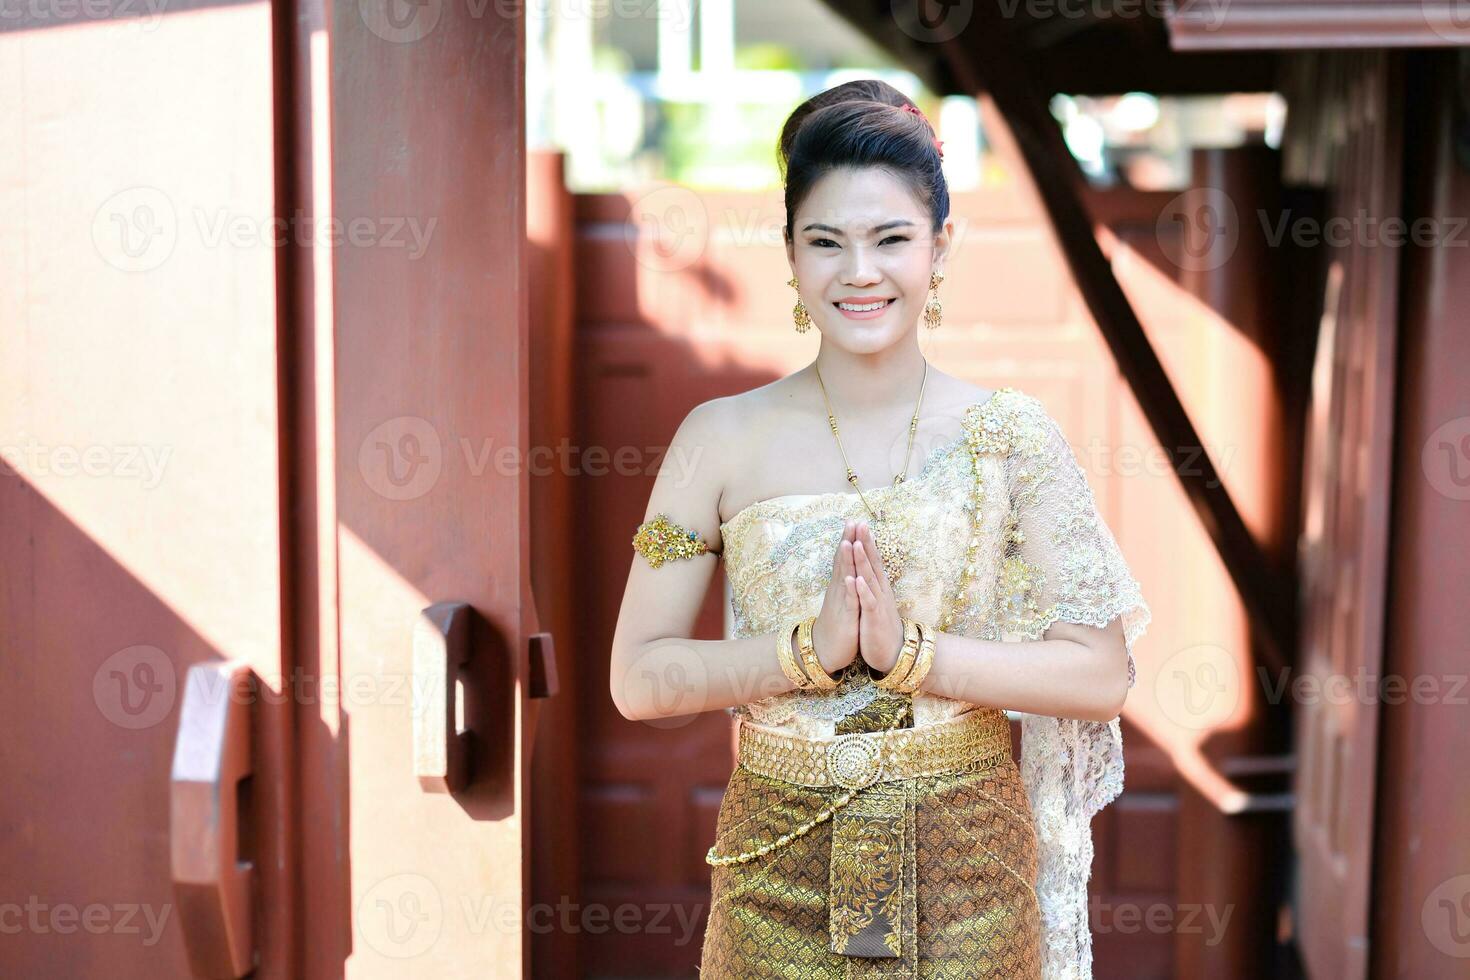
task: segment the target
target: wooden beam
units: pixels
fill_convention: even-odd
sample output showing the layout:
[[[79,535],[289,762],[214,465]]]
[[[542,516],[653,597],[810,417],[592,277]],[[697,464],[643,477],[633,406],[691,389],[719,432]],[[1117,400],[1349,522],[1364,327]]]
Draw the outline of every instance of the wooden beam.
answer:
[[[1273,90],[1276,71],[1274,58],[1249,51],[1209,50],[1187,53],[1172,49],[1164,18],[1143,10],[1137,16],[1096,18],[1040,9],[1030,12],[1020,6],[1008,19],[1044,94],[1059,92],[1075,95],[1114,95],[1140,91],[1161,95],[1190,95]],[[892,4],[890,0],[824,0],[827,7],[916,76],[936,95],[978,95],[980,90],[965,87],[937,51],[938,39],[946,35],[945,18],[963,18],[963,8],[957,7],[933,21],[915,22],[924,4]],[[969,21],[956,21],[950,30],[964,32],[971,29]]]
[[[1465,24],[1458,0],[1381,0],[1373,3],[1308,0],[1232,0],[1227,4],[1212,2],[1185,3],[1165,15],[1171,47],[1177,51],[1222,50],[1261,50],[1470,46],[1470,25]]]

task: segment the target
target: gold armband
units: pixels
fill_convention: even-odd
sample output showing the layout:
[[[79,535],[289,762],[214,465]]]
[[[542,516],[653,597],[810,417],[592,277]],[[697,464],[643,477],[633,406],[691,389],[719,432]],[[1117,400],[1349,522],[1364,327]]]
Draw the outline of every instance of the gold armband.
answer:
[[[668,519],[665,514],[659,513],[656,517],[640,525],[632,540],[635,551],[644,556],[650,566],[656,568],[666,562],[678,559],[695,558],[708,552],[708,544],[693,531],[684,528]]]

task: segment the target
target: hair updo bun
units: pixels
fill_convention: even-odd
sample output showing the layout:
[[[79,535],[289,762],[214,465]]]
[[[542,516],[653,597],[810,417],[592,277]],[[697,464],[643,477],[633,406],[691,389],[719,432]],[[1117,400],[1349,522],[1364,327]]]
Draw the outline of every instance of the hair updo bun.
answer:
[[[931,232],[938,234],[949,211],[949,194],[941,166],[942,152],[932,127],[914,103],[890,84],[872,78],[847,82],[811,96],[791,113],[783,126],[778,149],[778,162],[784,182],[786,215],[785,236],[791,242],[795,212],[820,177],[838,168],[882,167],[906,183],[923,209],[931,215]]]

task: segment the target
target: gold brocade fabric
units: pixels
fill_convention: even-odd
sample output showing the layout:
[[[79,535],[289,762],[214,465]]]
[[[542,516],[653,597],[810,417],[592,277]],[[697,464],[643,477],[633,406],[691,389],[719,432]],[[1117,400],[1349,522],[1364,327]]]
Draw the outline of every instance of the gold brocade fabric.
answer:
[[[829,978],[1041,978],[1041,926],[1034,886],[1037,871],[1034,829],[1017,767],[1008,756],[979,770],[875,783],[861,791],[827,821],[755,862],[712,868],[712,902],[699,975],[708,979],[769,977],[818,980]],[[744,851],[787,832],[829,802],[840,788],[799,786],[737,767],[727,786],[717,820],[716,849],[721,853]],[[842,731],[877,731],[887,726],[893,705],[884,702],[843,720]]]
[[[745,863],[714,866],[701,974],[706,978],[949,977],[1038,977],[1042,980],[1085,980],[1092,975],[1086,886],[1092,863],[1091,817],[1122,790],[1123,768],[1120,723],[1021,714],[1020,764],[1007,759],[991,768],[874,783],[803,836]],[[1036,398],[1006,387],[964,412],[961,437],[931,450],[917,477],[864,492],[911,548],[894,590],[900,614],[933,623],[945,632],[1000,642],[1039,640],[1057,620],[1103,627],[1121,616],[1128,653],[1128,685],[1134,681],[1133,647],[1150,620],[1149,611],[1063,434]],[[773,635],[782,624],[819,612],[844,520],[869,516],[855,492],[782,495],[745,506],[720,526],[736,636]],[[933,725],[972,711],[994,711],[928,689],[909,697],[879,690],[861,660],[847,669],[831,691],[792,690],[729,710],[770,729],[810,738],[881,729],[902,709],[906,727]],[[812,819],[842,788],[803,786],[739,768],[727,784],[716,827],[716,854],[745,853]]]

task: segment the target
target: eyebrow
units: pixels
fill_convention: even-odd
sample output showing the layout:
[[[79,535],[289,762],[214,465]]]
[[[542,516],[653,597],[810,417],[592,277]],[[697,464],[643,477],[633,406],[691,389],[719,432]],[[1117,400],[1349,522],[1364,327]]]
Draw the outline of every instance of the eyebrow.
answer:
[[[871,232],[876,234],[895,227],[914,227],[916,223],[903,219],[895,219],[874,227]],[[812,223],[802,228],[803,232],[807,231],[818,230],[834,233],[840,235],[846,234],[840,229],[829,225],[818,223]]]

